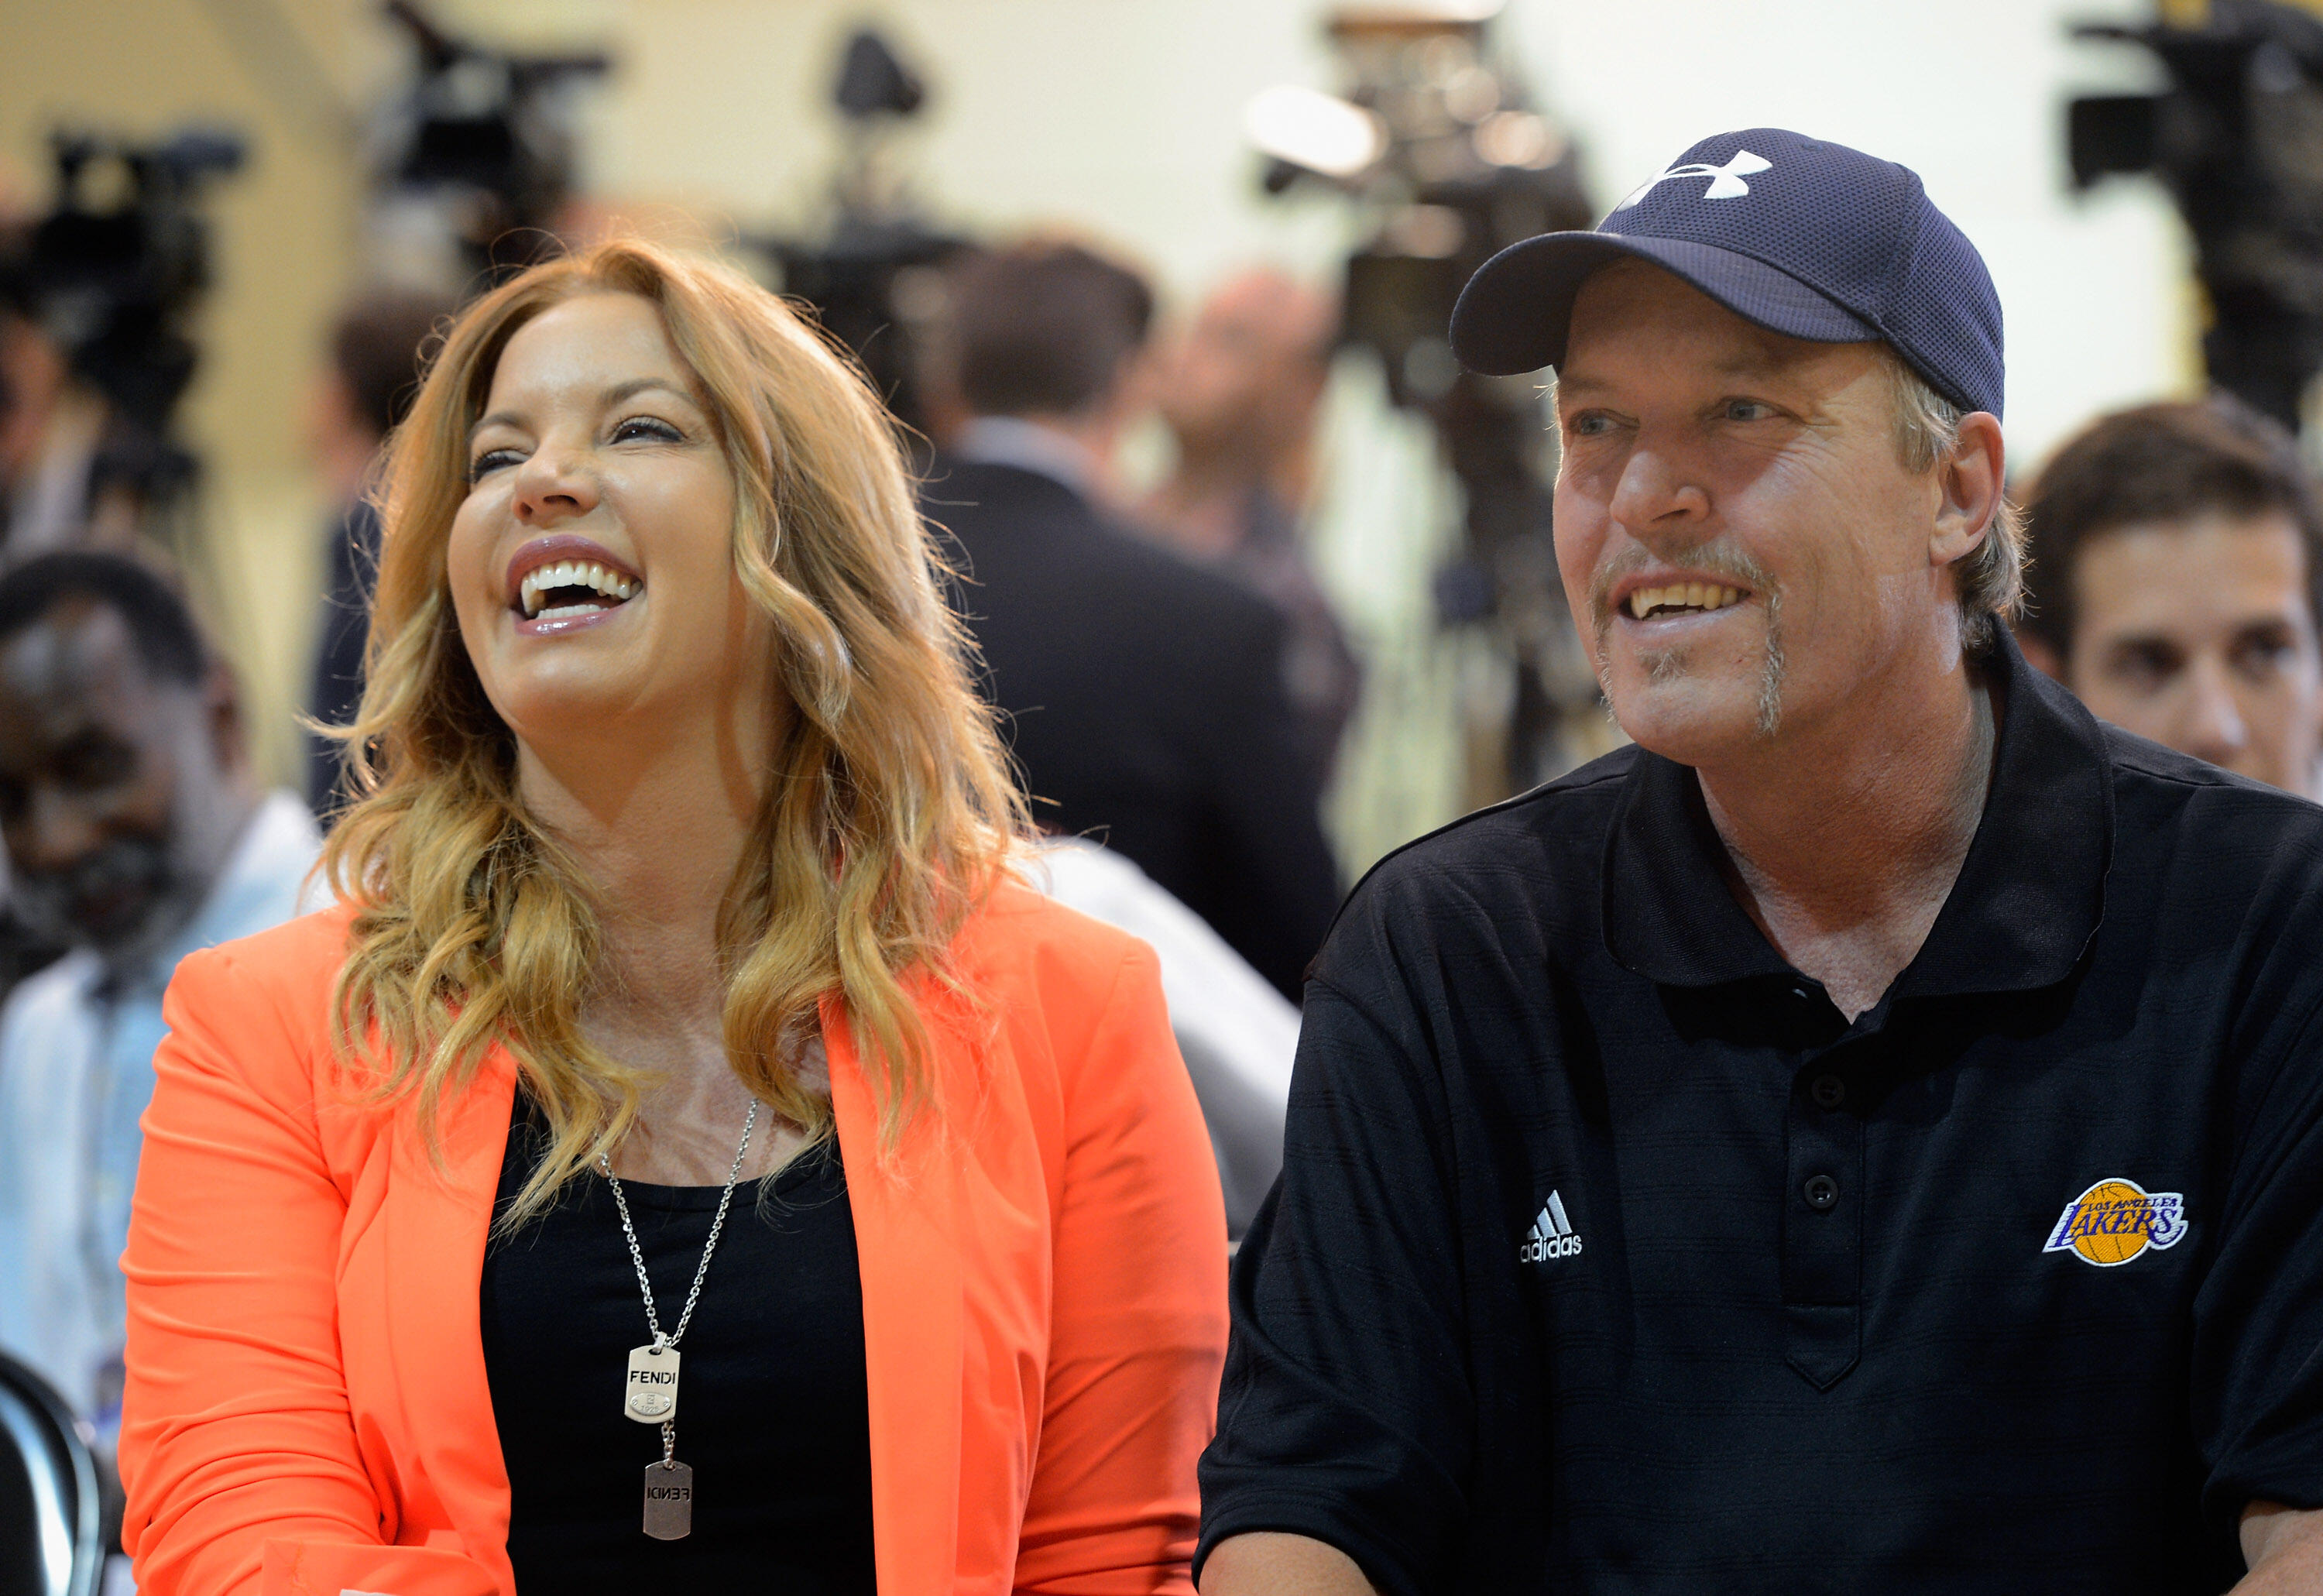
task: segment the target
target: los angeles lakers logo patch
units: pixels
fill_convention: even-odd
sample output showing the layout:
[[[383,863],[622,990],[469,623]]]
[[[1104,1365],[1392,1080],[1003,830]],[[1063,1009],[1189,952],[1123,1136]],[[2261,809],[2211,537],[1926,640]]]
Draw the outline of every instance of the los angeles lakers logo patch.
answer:
[[[2087,1262],[2100,1267],[2113,1267],[2133,1261],[2149,1248],[2169,1249],[2185,1235],[2188,1226],[2181,1193],[2146,1192],[2134,1181],[2116,1177],[2097,1182],[2067,1206],[2043,1249],[2045,1252],[2071,1252]]]

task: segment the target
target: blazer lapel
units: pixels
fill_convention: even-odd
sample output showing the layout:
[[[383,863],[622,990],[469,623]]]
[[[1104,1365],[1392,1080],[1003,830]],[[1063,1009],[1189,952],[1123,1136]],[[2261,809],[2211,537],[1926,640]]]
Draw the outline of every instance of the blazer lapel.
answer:
[[[455,1528],[468,1554],[491,1567],[505,1591],[514,1588],[506,1550],[510,1500],[481,1342],[480,1294],[482,1262],[514,1099],[516,1072],[512,1059],[495,1049],[466,1087],[447,1101],[439,1124],[440,1162],[432,1157],[410,1113],[397,1114],[390,1191],[383,1208],[388,1344],[407,1428],[406,1443],[419,1463],[399,1484],[406,1492],[432,1491],[434,1503],[406,1501],[407,1513]]]
[[[827,1002],[822,1013],[834,1113],[858,1243],[865,1335],[877,1573],[882,1596],[932,1596],[953,1590],[958,1561],[962,1400],[962,1271],[951,1230],[956,1215],[954,1151],[937,1124],[942,1110],[935,1105],[914,1121],[894,1151],[883,1147],[877,1098],[837,1005]],[[941,1017],[923,1006],[932,1053],[948,1051]]]

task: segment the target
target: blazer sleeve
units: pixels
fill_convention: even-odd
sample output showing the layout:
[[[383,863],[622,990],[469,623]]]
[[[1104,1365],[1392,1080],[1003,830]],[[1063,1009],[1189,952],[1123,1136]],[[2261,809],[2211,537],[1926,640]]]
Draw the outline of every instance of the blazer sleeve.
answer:
[[[1131,941],[1114,972],[1113,985],[1077,1068],[1067,1065],[1063,1176],[1054,1229],[1054,1289],[1042,1423],[1018,1550],[1016,1591],[1047,1596],[1192,1595],[1189,1569],[1199,1518],[1194,1465],[1211,1432],[1226,1337],[1226,1230],[1220,1189],[1202,1118],[1170,1028],[1153,952]]]
[[[226,949],[193,954],[180,964],[163,1001],[169,1034],[158,1051],[125,1256],[128,1324],[121,1466],[127,1499],[123,1534],[142,1596],[233,1596],[318,1590],[332,1596],[358,1567],[399,1596],[475,1596],[495,1587],[482,1566],[444,1552],[388,1546],[394,1528],[357,1445],[340,1355],[335,1279],[348,1205],[325,1159],[313,1087],[320,1027],[291,1023],[270,983]]]

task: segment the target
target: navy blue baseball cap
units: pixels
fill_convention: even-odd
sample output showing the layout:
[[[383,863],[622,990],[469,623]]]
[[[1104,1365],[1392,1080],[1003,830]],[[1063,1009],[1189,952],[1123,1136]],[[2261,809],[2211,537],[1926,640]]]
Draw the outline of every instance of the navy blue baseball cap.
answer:
[[[1483,374],[1508,375],[1556,365],[1564,359],[1571,307],[1584,279],[1613,260],[1639,257],[1670,271],[1750,322],[1777,332],[1815,342],[1885,341],[1940,395],[1966,410],[2001,414],[2004,390],[2002,307],[1982,258],[1959,228],[1929,200],[1916,173],[1889,161],[1785,130],[1762,128],[1718,134],[1694,144],[1678,161],[1628,195],[1593,231],[1541,234],[1499,252],[1467,283],[1451,319],[1451,346],[1466,366]]]

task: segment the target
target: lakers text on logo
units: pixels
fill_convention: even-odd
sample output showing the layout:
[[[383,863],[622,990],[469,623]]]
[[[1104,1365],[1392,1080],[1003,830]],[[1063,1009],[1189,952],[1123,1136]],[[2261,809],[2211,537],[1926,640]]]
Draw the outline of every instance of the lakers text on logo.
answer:
[[[2185,1235],[2188,1226],[2181,1193],[2149,1192],[2126,1179],[2112,1178],[2098,1181],[2066,1206],[2043,1249],[2045,1252],[2070,1252],[2093,1266],[2113,1267],[2130,1262],[2150,1248],[2169,1249]]]

